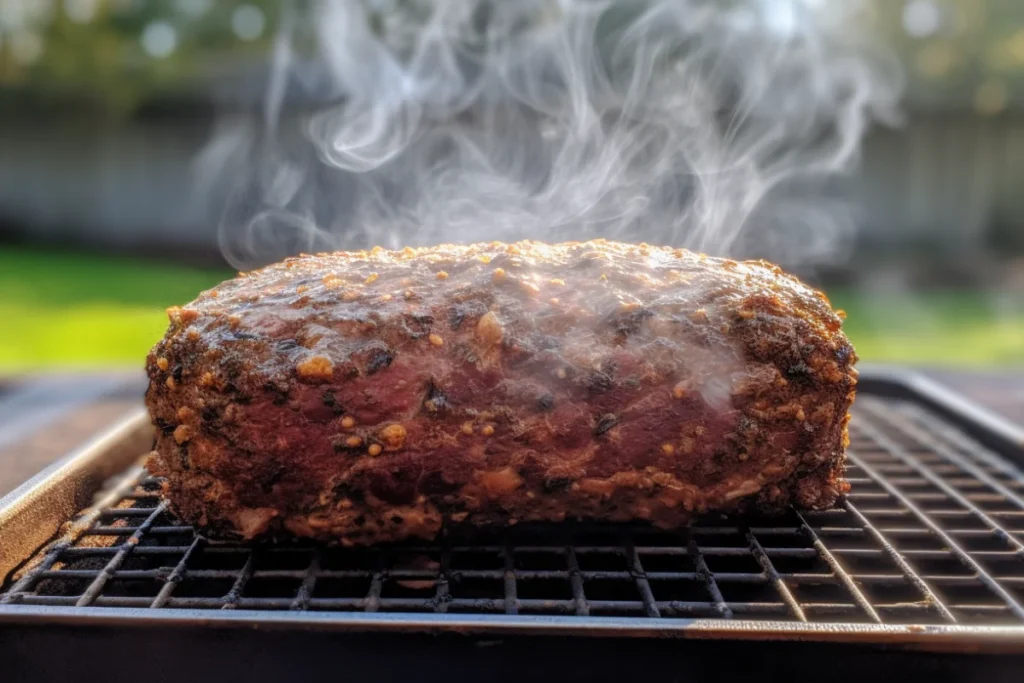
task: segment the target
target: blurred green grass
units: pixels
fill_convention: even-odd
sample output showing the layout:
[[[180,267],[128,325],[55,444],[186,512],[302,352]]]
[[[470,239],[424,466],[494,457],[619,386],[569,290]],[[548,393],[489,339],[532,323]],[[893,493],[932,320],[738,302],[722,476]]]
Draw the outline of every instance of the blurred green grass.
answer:
[[[212,287],[233,274],[229,271],[205,270],[132,259],[14,247],[0,247],[0,319],[6,332],[0,336],[0,372],[36,370],[58,367],[90,367],[128,364],[141,367],[148,349],[167,331],[166,307],[191,301],[198,292]]]
[[[970,290],[946,290],[908,293],[853,290],[828,290],[832,305],[847,312],[844,330],[853,343],[862,362],[893,363],[939,367],[984,367],[1024,365],[1024,300],[1018,295]]]
[[[85,254],[6,246],[0,248],[0,319],[5,334],[0,334],[0,372],[32,371],[56,367],[141,366],[148,349],[167,330],[166,307],[185,303],[233,274],[226,270],[205,270],[161,263]],[[1024,301],[966,289],[898,295],[845,289],[828,291],[834,305],[847,311],[846,330],[863,361],[942,366],[1024,365]]]

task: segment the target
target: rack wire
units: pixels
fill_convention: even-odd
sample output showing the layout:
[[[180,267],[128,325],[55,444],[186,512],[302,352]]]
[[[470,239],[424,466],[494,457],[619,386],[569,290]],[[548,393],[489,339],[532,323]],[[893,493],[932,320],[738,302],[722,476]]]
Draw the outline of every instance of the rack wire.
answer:
[[[100,505],[81,512],[70,532],[50,544],[28,563],[19,578],[0,592],[0,604],[234,610],[575,615],[579,617],[709,618],[806,622],[1021,625],[1024,621],[1024,472],[915,403],[862,395],[852,420],[848,475],[853,491],[839,508],[817,512],[790,511],[778,517],[707,519],[674,533],[643,526],[599,525],[521,526],[498,532],[484,530],[434,543],[357,549],[297,544],[254,546],[209,543],[172,517],[158,497],[159,481],[139,469],[127,474]]]

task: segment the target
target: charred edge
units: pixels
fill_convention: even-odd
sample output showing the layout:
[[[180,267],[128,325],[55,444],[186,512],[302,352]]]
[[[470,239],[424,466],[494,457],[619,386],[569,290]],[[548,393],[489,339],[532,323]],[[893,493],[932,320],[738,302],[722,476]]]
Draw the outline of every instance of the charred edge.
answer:
[[[836,352],[836,358],[841,366],[846,366],[851,358],[854,349],[849,345],[840,345]]]
[[[599,436],[604,434],[618,424],[619,420],[618,416],[610,413],[604,415],[599,419],[594,431],[595,435]]]
[[[423,402],[423,407],[427,412],[434,413],[447,409],[449,405],[446,394],[436,385],[433,379],[431,379]]]
[[[333,491],[337,499],[347,498],[355,503],[360,503],[364,502],[364,495],[362,490],[353,486],[348,483],[341,483],[334,486]]]
[[[299,347],[298,342],[294,339],[286,339],[275,342],[275,350],[281,352],[285,352],[293,350]]]
[[[358,446],[350,446],[345,439],[340,439],[332,442],[333,450],[337,453],[355,453],[362,452],[364,445],[361,441]]]
[[[655,316],[653,311],[645,308],[641,308],[630,312],[624,315],[616,316],[613,322],[615,333],[619,336],[623,338],[630,336],[637,333],[645,321]]]
[[[273,382],[268,382],[263,385],[264,390],[273,395],[272,401],[273,405],[279,406],[283,405],[287,402],[289,394],[289,387],[285,386],[281,386]]]
[[[168,435],[173,433],[176,429],[175,425],[167,421],[160,418],[155,418],[154,423],[163,434]]]
[[[245,369],[240,358],[233,357],[231,358],[227,358],[222,365],[223,374],[229,379],[229,388],[234,387],[234,381],[241,377],[245,371]],[[237,391],[237,388],[233,389]]]
[[[420,479],[417,485],[419,491],[425,495],[440,499],[449,494],[458,490],[459,484],[449,482],[445,480],[444,475],[440,472],[435,471],[426,474]]]
[[[273,489],[273,486],[281,480],[284,474],[284,469],[282,468],[277,470],[268,477],[261,484],[261,488],[264,493],[271,493]]]
[[[344,364],[336,365],[333,372],[334,376],[346,379],[354,379],[360,377],[360,369],[353,362],[345,362]]]
[[[321,399],[323,404],[331,409],[333,414],[337,416],[344,414],[344,408],[341,404],[337,402],[335,395],[329,390],[325,390],[322,394]]]
[[[388,349],[386,350],[378,350],[374,352],[367,366],[366,375],[372,375],[381,370],[390,366],[394,359],[394,354]]]
[[[569,477],[555,477],[544,480],[543,489],[545,493],[553,493],[566,491],[570,488],[574,480]]]
[[[594,371],[587,376],[585,380],[586,388],[592,393],[599,393],[607,391],[613,388],[614,382],[610,375],[601,371]]]
[[[466,316],[465,311],[460,307],[454,307],[449,314],[449,324],[452,330],[458,330],[462,324]]]
[[[185,444],[177,447],[177,454],[181,468],[187,472],[191,469],[189,456],[187,447]]]
[[[402,330],[409,339],[416,340],[423,338],[429,334],[434,320],[433,316],[425,314],[410,314],[404,314],[401,324]]]
[[[802,361],[800,361],[787,368],[785,372],[788,378],[803,380],[808,379],[812,374],[812,370],[807,364]]]

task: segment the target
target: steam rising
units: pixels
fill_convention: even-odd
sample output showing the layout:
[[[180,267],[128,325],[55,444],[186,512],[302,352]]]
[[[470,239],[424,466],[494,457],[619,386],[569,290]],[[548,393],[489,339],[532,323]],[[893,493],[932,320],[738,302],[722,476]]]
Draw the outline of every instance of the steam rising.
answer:
[[[816,0],[662,0],[623,2],[583,0],[357,1],[319,3],[307,11],[285,10],[274,52],[262,123],[236,119],[222,122],[199,162],[204,184],[228,177],[235,183],[219,236],[225,257],[243,270],[298,252],[531,238],[553,241],[603,237],[687,247],[718,255],[756,254],[791,264],[840,257],[853,228],[849,210],[823,196],[856,160],[860,138],[873,119],[892,120],[900,86],[899,74],[866,37],[857,3]],[[285,92],[317,97],[315,111],[290,114]]]

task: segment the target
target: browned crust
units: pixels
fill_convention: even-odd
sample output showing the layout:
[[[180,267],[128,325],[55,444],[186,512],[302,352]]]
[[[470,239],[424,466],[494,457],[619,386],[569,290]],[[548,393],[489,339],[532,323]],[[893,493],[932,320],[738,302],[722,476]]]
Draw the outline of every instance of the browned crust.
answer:
[[[147,402],[159,434],[149,467],[168,479],[165,491],[177,515],[215,535],[292,535],[361,543],[434,536],[445,523],[509,524],[580,517],[607,521],[648,520],[667,527],[685,524],[695,513],[746,509],[827,508],[847,489],[842,478],[848,409],[854,397],[856,356],[826,298],[766,262],[735,263],[674,249],[600,241],[554,245],[532,242],[337,253],[298,257],[227,282],[183,308],[170,309],[171,328],[149,355]]]

